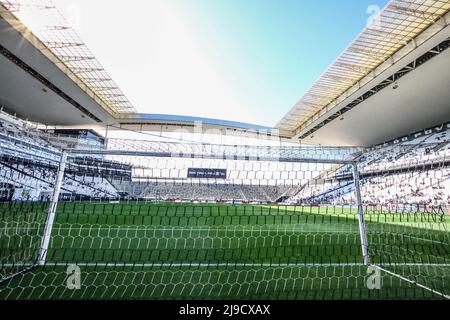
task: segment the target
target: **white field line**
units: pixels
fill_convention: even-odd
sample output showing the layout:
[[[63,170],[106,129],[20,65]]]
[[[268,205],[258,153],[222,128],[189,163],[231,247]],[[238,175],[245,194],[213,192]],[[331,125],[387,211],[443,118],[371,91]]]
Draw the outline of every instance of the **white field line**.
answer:
[[[227,268],[236,267],[267,267],[271,268],[286,267],[334,267],[357,266],[364,266],[364,263],[357,263],[341,264],[337,263],[325,264],[294,264],[284,263],[280,264],[262,263],[206,263],[202,262],[196,263],[142,263],[106,262],[97,262],[99,263],[91,262],[46,262],[44,267],[54,267],[74,265],[82,267],[158,267],[205,267],[203,268],[212,267],[229,267]],[[22,266],[22,264],[17,265],[11,264],[4,264],[0,266],[7,267]],[[29,264],[24,266],[30,266]]]
[[[436,240],[435,240],[424,238],[418,237],[407,235],[401,235],[401,237],[406,237],[414,239],[421,240],[427,242],[431,242],[441,244],[444,242]]]
[[[226,267],[230,268],[235,267],[264,267],[275,268],[282,267],[280,268],[297,267],[299,268],[304,267],[351,267],[358,266],[362,267],[367,265],[363,263],[330,263],[326,264],[302,263],[283,263],[279,264],[269,263],[209,263],[202,262],[184,263],[154,263],[138,262],[134,263],[120,262],[47,262],[42,267],[62,267],[72,265],[83,267],[163,267],[222,267]],[[450,264],[431,264],[409,263],[389,263],[384,266],[397,266],[430,267],[450,267]],[[35,264],[22,264],[0,264],[3,267],[13,267],[32,266]],[[375,267],[382,268],[376,265]]]
[[[426,290],[443,297],[447,299],[448,300],[450,300],[450,296],[438,291],[421,284],[415,281],[411,280],[407,278],[385,269],[377,265],[374,265],[374,266],[388,274],[389,274],[402,280],[415,285]]]
[[[238,232],[304,232],[327,233],[359,233],[357,229],[353,230],[332,230],[308,229],[292,228],[288,229],[280,228],[274,228],[268,229],[262,228],[258,229],[242,228],[216,228],[212,227],[210,228],[198,227],[200,228],[192,227],[186,227],[162,228],[147,226],[149,227],[135,228],[123,226],[113,227],[89,227],[85,226],[75,227],[57,227],[57,226],[52,229],[54,230],[71,231],[84,230],[82,231],[93,230],[99,230],[122,231],[145,231],[149,230],[158,231],[182,232],[193,231],[201,231]],[[0,230],[41,230],[41,228],[25,228],[27,227],[19,228],[12,227],[10,228],[4,228]]]

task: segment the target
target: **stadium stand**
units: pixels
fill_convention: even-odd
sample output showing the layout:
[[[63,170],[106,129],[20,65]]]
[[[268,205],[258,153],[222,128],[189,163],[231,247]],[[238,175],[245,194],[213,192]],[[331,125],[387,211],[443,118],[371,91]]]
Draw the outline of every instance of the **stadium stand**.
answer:
[[[368,148],[358,159],[362,177],[362,192],[363,202],[368,205],[373,204],[397,206],[402,205],[450,206],[450,171],[448,166],[450,161],[450,127],[446,124],[432,130],[426,130],[422,133],[415,134],[417,138],[409,139],[401,138],[389,143]],[[328,177],[328,182],[320,185],[304,186],[299,193],[289,199],[289,203],[325,203],[338,205],[355,203],[351,167],[344,166]]]
[[[166,183],[159,183],[151,183],[143,190],[142,197],[144,198],[166,200],[184,200],[188,201],[192,200],[201,201],[215,201],[219,202],[236,200],[243,202],[256,202],[275,203],[288,189],[276,186],[258,186],[246,185],[224,184]]]
[[[186,201],[233,201],[271,203],[281,201],[292,204],[316,204],[347,205],[355,203],[351,166],[336,166],[326,171],[319,184],[316,175],[312,185],[307,179],[299,180],[299,185],[257,185],[243,182],[252,174],[244,171],[255,170],[238,164],[230,170],[228,180],[203,183],[187,179],[183,170],[167,170],[166,180],[179,179],[171,182],[162,180],[138,181],[132,178],[132,172],[139,178],[139,171],[131,165],[109,160],[104,157],[94,156],[90,157],[76,157],[70,162],[62,188],[63,199],[75,199],[86,197],[94,199],[126,197],[136,199]],[[450,130],[446,124],[438,130],[427,130],[411,139],[401,139],[366,149],[358,158],[361,173],[363,202],[367,205],[411,205],[450,206],[450,173],[448,167],[450,156]],[[0,125],[2,192],[4,198],[11,198],[13,191],[7,192],[7,186],[32,188],[27,200],[36,200],[49,197],[53,185],[47,181],[53,181],[62,145],[68,146],[76,144],[81,148],[88,147],[101,150],[103,146],[98,140],[61,134],[52,137],[52,133],[42,131],[26,122],[1,111]],[[188,145],[145,141],[132,141],[131,149],[169,151],[174,156],[189,152],[215,155],[227,153],[236,159],[251,159],[252,155],[265,158],[286,156],[287,149],[266,148],[267,154],[261,154],[260,149],[249,146]],[[131,140],[112,140],[113,147],[117,149]],[[154,162],[146,167],[156,167],[162,163]],[[329,154],[337,154],[335,149]],[[343,157],[352,157],[343,153]]]
[[[30,130],[31,124],[0,111],[0,183],[2,187],[2,199],[35,201],[49,199],[52,191],[61,151],[55,146],[51,144],[52,139],[42,138],[48,136],[43,132],[36,129]],[[75,159],[67,171],[62,188],[62,197],[71,199],[83,197],[96,198],[118,198],[117,191],[105,177],[114,173],[115,176],[123,174],[124,166],[116,166],[112,163],[93,159],[91,161]],[[14,191],[24,189],[28,189],[25,195]]]

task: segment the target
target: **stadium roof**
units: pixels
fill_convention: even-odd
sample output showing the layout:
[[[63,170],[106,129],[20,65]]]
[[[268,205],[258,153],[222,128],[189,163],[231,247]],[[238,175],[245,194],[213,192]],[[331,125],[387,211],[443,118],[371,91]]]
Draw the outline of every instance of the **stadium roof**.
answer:
[[[252,131],[265,131],[269,132],[273,129],[270,127],[233,121],[207,118],[187,116],[174,115],[158,114],[131,114],[127,115],[123,115],[121,122],[122,126],[126,124],[128,118],[128,122],[138,121],[139,122],[145,123],[145,121],[150,122],[156,121],[165,122],[192,123],[202,123],[203,125],[207,125],[219,127],[224,127],[237,128],[244,129]]]
[[[392,0],[387,5],[357,37],[325,72],[321,76],[290,111],[279,122],[276,127],[289,135],[304,138],[314,132],[306,130],[309,126],[332,110],[337,108],[346,99],[372,80],[376,78],[386,70],[447,26],[449,21],[448,13],[450,9],[450,2],[446,0]],[[431,26],[434,27],[420,39],[416,38]]]
[[[54,54],[61,64],[63,64],[81,81],[114,113],[118,114],[132,112],[137,112],[114,81],[78,35],[66,19],[50,1],[22,0],[1,0],[0,2],[14,15],[22,21],[45,46]]]
[[[241,134],[257,132],[271,136],[272,128],[263,126],[232,121],[184,116],[153,114],[139,114],[94,56],[51,1],[19,0],[0,0],[0,104],[10,111],[21,117],[50,126],[73,128],[78,127],[97,129],[108,125],[112,128],[137,128],[150,131],[170,131],[182,129],[191,130],[201,122],[203,131],[215,129],[236,131]]]

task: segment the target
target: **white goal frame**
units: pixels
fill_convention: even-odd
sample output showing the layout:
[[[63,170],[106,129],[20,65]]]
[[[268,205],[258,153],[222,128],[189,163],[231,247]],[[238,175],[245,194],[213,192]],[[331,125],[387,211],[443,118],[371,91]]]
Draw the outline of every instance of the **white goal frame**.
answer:
[[[52,229],[55,218],[59,195],[60,193],[68,155],[72,154],[76,154],[128,156],[151,157],[162,157],[167,158],[167,155],[155,152],[116,150],[92,150],[66,149],[62,151],[57,177],[53,192],[52,201],[49,208],[41,246],[39,252],[38,265],[45,265],[47,252],[49,247]],[[364,218],[364,214],[360,189],[360,177],[358,169],[357,161],[347,160],[319,159],[311,158],[288,158],[284,162],[308,163],[333,164],[349,165],[353,168],[353,178],[355,186],[358,215],[359,231],[361,242],[361,249],[364,265],[369,266],[370,262],[366,227]],[[192,155],[184,155],[181,157],[192,157]]]

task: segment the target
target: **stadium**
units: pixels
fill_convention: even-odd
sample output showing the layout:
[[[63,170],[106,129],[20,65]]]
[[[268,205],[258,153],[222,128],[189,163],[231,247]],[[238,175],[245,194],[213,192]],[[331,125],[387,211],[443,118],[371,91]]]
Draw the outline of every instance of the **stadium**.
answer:
[[[283,117],[271,126],[214,118],[139,112],[52,1],[0,0],[0,300],[120,299],[297,300],[395,300],[450,299],[450,12],[449,0],[390,0]],[[32,28],[37,16],[45,20],[45,28]]]

